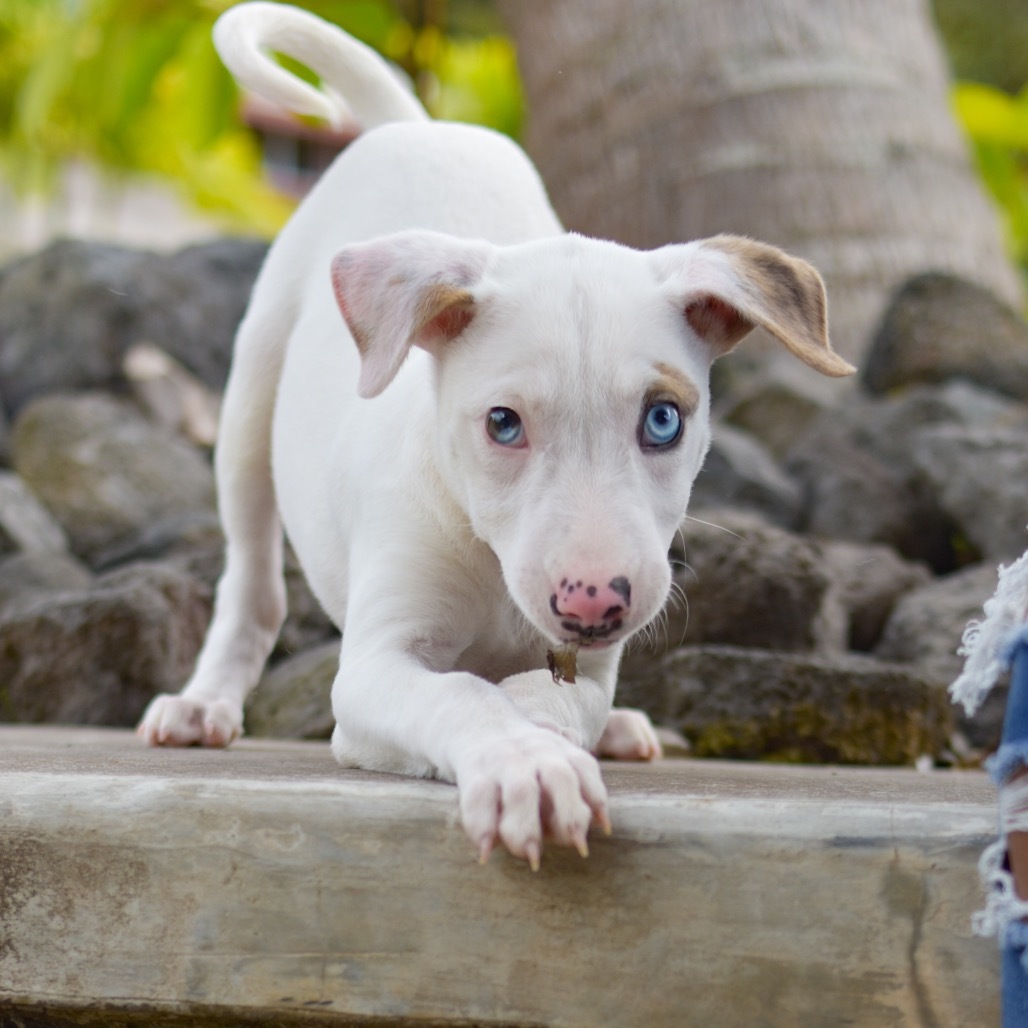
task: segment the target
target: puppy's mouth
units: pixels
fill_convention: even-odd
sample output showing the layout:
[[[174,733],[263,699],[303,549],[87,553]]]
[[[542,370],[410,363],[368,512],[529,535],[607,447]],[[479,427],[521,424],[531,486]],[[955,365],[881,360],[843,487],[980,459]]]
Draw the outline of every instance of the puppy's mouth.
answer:
[[[576,638],[572,638],[563,640],[562,645],[575,646],[579,649],[584,650],[600,650],[611,647],[619,640],[608,638],[600,638],[589,640],[580,640]]]
[[[560,627],[564,630],[556,636],[559,645],[584,650],[591,650],[596,651],[608,648],[621,642],[628,634],[624,628],[623,622],[619,621],[614,623],[596,626],[584,629],[571,623],[563,623]]]
[[[572,645],[584,649],[601,649],[613,645],[620,637],[623,622],[618,620],[612,623],[584,628],[576,625],[572,622],[563,622],[561,626],[568,634],[561,638],[561,645]]]

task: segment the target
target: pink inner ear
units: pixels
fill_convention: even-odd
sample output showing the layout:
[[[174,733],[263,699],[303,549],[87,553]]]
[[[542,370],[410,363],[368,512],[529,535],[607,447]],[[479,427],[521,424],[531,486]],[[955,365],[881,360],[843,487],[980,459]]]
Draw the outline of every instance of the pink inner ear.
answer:
[[[697,334],[708,343],[715,345],[732,346],[754,326],[731,305],[712,295],[705,295],[689,303],[685,309],[686,319]]]
[[[473,309],[469,306],[456,304],[446,308],[429,320],[419,333],[419,340],[425,342],[435,339],[452,340],[466,328],[473,318]]]

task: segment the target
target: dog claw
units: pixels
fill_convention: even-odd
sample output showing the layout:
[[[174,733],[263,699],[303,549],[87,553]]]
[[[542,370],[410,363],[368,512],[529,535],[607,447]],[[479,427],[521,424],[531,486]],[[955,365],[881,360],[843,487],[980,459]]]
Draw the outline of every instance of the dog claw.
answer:
[[[525,845],[525,855],[530,867],[533,872],[537,872],[540,868],[541,864],[541,856],[539,844],[535,841],[531,841]]]
[[[481,866],[485,866],[487,863],[491,854],[493,846],[493,840],[489,837],[485,837],[480,844],[478,854],[478,861]]]
[[[572,841],[577,851],[582,858],[587,858],[589,854],[587,839],[583,833],[577,832],[572,835]]]

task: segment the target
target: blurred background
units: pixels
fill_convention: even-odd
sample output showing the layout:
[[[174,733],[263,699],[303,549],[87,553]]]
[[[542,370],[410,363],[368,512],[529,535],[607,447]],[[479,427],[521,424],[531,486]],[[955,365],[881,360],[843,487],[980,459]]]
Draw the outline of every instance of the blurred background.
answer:
[[[231,0],[0,0],[0,213],[4,230],[0,239],[0,257],[37,247],[55,235],[68,234],[166,248],[227,231],[274,235],[329,150],[346,142],[312,124],[286,123],[272,111],[242,100],[211,45],[211,26]],[[298,4],[345,27],[404,69],[435,116],[488,124],[516,136],[521,126],[522,104],[514,53],[491,4],[477,0],[324,0]]]
[[[1002,696],[978,719],[953,724],[946,687],[958,675],[957,640],[995,588],[995,566],[1024,552],[1028,455],[1028,328],[1023,319],[1028,251],[1028,9],[1022,0],[462,0],[307,0],[303,5],[375,47],[403,73],[434,116],[483,123],[522,141],[567,228],[645,249],[728,231],[762,239],[810,260],[827,280],[833,346],[861,370],[845,382],[816,376],[759,334],[713,370],[715,440],[693,494],[687,553],[672,557],[688,601],[622,666],[622,699],[685,734],[697,754],[878,763],[974,763],[999,736]],[[0,720],[133,724],[154,693],[179,688],[200,645],[223,552],[209,458],[235,331],[269,241],[325,166],[361,129],[298,119],[238,92],[211,46],[211,26],[231,0],[0,0]],[[247,719],[251,733],[320,738],[332,731],[327,691],[338,661],[338,636],[289,563],[290,617]]]
[[[270,112],[244,108],[210,41],[210,27],[230,0],[0,0],[0,215],[0,257],[37,247],[54,235],[69,233],[167,248],[226,230],[270,236],[281,226],[306,178],[336,141],[298,130],[291,144]],[[491,0],[310,0],[298,4],[339,24],[380,51],[410,75],[420,95],[434,116],[484,123],[519,138],[525,112],[510,25],[521,32],[539,4],[510,2],[502,13]],[[954,113],[973,144],[977,166],[1002,213],[1008,248],[1022,265],[1028,263],[1028,6],[1021,0],[936,0],[933,11],[956,81],[951,95]],[[598,4],[594,16],[599,19],[611,5]],[[620,4],[629,13],[647,4]]]

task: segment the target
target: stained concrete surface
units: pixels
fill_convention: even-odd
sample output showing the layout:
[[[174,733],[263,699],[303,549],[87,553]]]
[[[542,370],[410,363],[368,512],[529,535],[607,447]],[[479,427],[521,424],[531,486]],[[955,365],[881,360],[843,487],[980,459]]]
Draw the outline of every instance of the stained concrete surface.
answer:
[[[340,770],[324,744],[244,740],[227,751],[149,750],[120,730],[0,726],[0,1025],[302,1025],[323,1023],[626,1026],[988,1025],[998,1023],[998,958],[994,942],[971,935],[970,915],[983,904],[975,865],[995,826],[994,791],[982,773],[777,766],[678,760],[649,765],[604,765],[615,833],[590,838],[590,858],[548,848],[538,874],[500,852],[480,868],[458,822],[455,790],[446,784]]]

